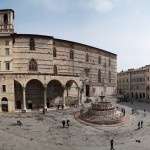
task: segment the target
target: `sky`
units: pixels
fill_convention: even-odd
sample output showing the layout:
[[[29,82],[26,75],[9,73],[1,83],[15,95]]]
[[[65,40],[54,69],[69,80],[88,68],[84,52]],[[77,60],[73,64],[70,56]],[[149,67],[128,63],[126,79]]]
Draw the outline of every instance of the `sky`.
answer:
[[[138,68],[150,64],[150,0],[0,0],[0,9],[13,9],[15,13],[14,26],[16,33],[21,34],[33,34],[48,35],[57,38],[76,42],[96,47],[113,53],[117,54],[117,70],[118,72],[132,68]]]

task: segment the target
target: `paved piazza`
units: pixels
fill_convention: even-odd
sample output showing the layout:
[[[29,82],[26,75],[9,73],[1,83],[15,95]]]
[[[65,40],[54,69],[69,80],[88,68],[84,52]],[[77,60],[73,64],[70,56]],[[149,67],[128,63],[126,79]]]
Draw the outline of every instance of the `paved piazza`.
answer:
[[[28,150],[26,149],[37,150],[49,149],[54,150],[91,150],[110,150],[110,139],[114,138],[114,150],[136,150],[134,149],[142,150],[150,150],[150,144],[149,140],[150,136],[150,104],[143,103],[139,102],[135,102],[132,104],[127,102],[116,104],[115,102],[115,98],[113,98],[113,105],[118,105],[126,109],[126,113],[129,115],[130,119],[125,121],[124,125],[120,125],[111,127],[98,126],[98,125],[94,126],[86,125],[81,123],[74,118],[74,113],[78,111],[76,108],[69,108],[65,110],[52,110],[43,115],[42,112],[36,112],[23,114],[15,113],[11,114],[7,113],[0,113],[0,150]],[[61,123],[62,119],[66,119],[69,118],[71,122],[70,124],[70,128],[63,128]],[[139,115],[135,114],[131,114],[131,108],[139,108]],[[15,124],[18,116],[23,122],[23,127]],[[143,120],[143,128],[137,129],[139,121]],[[146,117],[142,116],[144,115],[144,109],[146,109]],[[140,140],[140,143],[136,142],[136,140]]]

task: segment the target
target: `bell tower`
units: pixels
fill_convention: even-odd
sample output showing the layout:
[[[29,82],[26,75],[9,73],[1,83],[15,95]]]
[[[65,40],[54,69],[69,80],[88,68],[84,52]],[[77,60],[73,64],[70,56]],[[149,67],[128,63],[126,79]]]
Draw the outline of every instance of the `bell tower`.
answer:
[[[14,18],[14,11],[11,9],[2,9],[4,10],[0,10],[0,36],[5,36],[6,34],[6,36],[11,34],[14,33],[14,28],[13,24]]]

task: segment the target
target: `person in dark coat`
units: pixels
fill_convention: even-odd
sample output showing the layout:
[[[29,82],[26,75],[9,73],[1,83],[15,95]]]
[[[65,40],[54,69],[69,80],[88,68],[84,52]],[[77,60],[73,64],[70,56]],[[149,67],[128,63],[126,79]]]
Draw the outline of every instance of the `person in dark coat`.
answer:
[[[138,122],[138,129],[140,129],[140,122]]]
[[[46,112],[46,109],[44,107],[43,109],[43,114],[47,113]]]
[[[141,129],[143,126],[143,120],[141,120]]]
[[[62,122],[63,128],[65,128],[65,122],[64,118]]]
[[[113,146],[113,142],[114,142],[112,138],[110,142],[111,148],[110,150],[114,150]]]
[[[67,119],[66,123],[69,129],[70,122],[70,121],[71,120]]]

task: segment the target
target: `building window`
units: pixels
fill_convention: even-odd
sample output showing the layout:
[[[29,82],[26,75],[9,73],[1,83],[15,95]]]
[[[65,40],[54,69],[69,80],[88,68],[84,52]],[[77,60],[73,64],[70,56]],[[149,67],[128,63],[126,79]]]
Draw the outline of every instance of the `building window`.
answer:
[[[5,68],[6,70],[10,70],[10,62],[5,62]]]
[[[53,49],[53,57],[56,57],[57,56],[57,52],[55,46]]]
[[[109,70],[109,75],[108,73],[109,79],[109,83],[111,83],[111,72]]]
[[[57,67],[58,66],[54,65],[54,75],[57,75]]]
[[[8,46],[9,45],[9,41],[5,41],[5,45]]]
[[[37,71],[37,62],[33,59],[31,59],[29,63],[29,70],[32,71]]]
[[[31,38],[30,41],[30,50],[35,50],[35,42],[33,38]]]
[[[149,77],[147,77],[148,82],[149,81]]]
[[[99,56],[98,59],[98,63],[101,64],[101,56]]]
[[[70,59],[74,59],[74,54],[73,50],[70,50]]]
[[[98,82],[101,83],[101,70],[99,68],[98,73]]]
[[[86,62],[89,62],[89,54],[87,52],[86,57]]]
[[[89,77],[89,74],[90,70],[88,69],[84,71],[86,72],[85,73],[86,77]]]
[[[4,23],[7,24],[8,24],[8,15],[6,14],[4,14]]]
[[[111,66],[111,59],[109,57],[109,66]]]
[[[5,55],[8,55],[6,56],[10,55],[9,50],[9,48],[5,48]]]
[[[2,92],[6,92],[6,85],[2,85]]]

